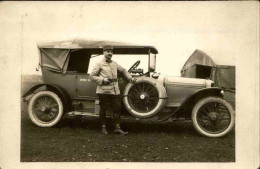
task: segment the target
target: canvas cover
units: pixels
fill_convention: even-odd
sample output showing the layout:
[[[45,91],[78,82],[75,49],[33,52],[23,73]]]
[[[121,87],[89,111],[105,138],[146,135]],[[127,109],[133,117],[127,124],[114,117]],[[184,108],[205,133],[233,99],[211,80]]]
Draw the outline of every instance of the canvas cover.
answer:
[[[185,70],[186,71],[182,71],[181,76],[184,77],[196,78],[196,65],[195,65],[191,67],[190,68]]]
[[[212,66],[212,67],[217,65],[210,56],[209,56],[205,53],[200,50],[196,49],[194,52],[189,58],[184,65],[181,71],[184,71],[197,64],[199,65]]]
[[[181,71],[181,76],[183,77],[198,78],[205,78],[205,79],[209,78],[214,81],[215,85],[216,86],[222,88],[228,89],[235,90],[235,66],[225,65],[218,65],[210,56],[203,52],[197,49],[189,58],[184,65]],[[206,71],[208,72],[201,72],[201,70]]]
[[[113,46],[115,50],[119,50],[121,49],[128,50],[129,54],[132,52],[137,53],[133,51],[140,49],[140,52],[142,48],[144,52],[145,50],[147,55],[147,50],[150,50],[152,53],[157,54],[158,52],[156,48],[152,46],[146,46],[133,44],[121,42],[109,41],[99,41],[80,39],[75,39],[71,40],[62,41],[52,42],[41,42],[37,44],[38,48],[42,49],[45,48],[50,48],[55,49],[53,48],[60,49],[101,49],[96,51],[103,52],[103,47],[109,45]]]
[[[40,51],[41,58],[40,61],[40,65],[43,66],[48,69],[53,71],[60,72],[64,71],[63,68],[66,67],[68,62],[65,62],[69,59],[70,55],[70,51],[75,51],[83,49],[84,50],[85,49],[89,51],[93,54],[102,54],[103,52],[103,47],[109,45],[113,46],[114,50],[114,54],[147,54],[150,52],[156,54],[158,53],[157,49],[152,46],[147,46],[137,45],[126,43],[121,42],[105,41],[98,41],[88,40],[78,39],[74,39],[72,40],[53,42],[42,42],[37,45]]]
[[[215,85],[219,87],[228,89],[235,90],[235,66],[224,66],[218,65],[214,70],[213,68],[212,77],[211,79],[215,82]]]
[[[48,48],[44,49],[40,49],[41,55],[41,60],[40,64],[48,69],[59,72],[61,72],[65,63],[65,62],[68,57],[69,53],[69,49],[51,49]]]

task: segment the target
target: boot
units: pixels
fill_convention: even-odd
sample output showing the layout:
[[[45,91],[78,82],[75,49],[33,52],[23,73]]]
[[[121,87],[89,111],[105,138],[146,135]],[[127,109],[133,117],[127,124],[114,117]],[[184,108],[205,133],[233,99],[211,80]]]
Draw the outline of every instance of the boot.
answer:
[[[105,125],[102,125],[102,133],[106,135],[108,135],[108,133]]]
[[[116,124],[115,126],[114,133],[115,133],[119,134],[124,135],[128,134],[128,132],[125,132],[121,129],[119,124]]]

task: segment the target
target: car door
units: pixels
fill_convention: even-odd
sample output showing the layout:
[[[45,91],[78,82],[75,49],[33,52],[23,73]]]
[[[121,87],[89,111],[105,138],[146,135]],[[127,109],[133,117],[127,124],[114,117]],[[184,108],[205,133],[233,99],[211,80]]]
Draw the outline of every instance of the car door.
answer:
[[[90,100],[96,99],[98,98],[96,94],[96,90],[97,84],[91,81],[90,78],[90,74],[93,68],[103,57],[99,55],[95,56],[97,57],[90,57],[88,62],[87,69],[86,73],[81,73],[77,74],[76,83],[76,89],[77,97],[81,98],[92,99]]]
[[[96,91],[96,87],[97,85],[93,82],[91,81],[89,77],[91,75],[87,74],[78,74],[76,77],[76,91],[77,97],[82,98],[91,99],[95,99],[97,98]]]

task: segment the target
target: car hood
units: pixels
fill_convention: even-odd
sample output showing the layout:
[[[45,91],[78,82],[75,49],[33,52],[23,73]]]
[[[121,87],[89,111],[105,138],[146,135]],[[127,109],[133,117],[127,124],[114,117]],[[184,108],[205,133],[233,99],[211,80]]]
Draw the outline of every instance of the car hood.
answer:
[[[186,85],[190,86],[205,87],[211,87],[214,82],[211,80],[205,79],[189,78],[182,77],[166,76],[160,76],[158,80],[163,83],[164,86],[168,84],[177,85]]]

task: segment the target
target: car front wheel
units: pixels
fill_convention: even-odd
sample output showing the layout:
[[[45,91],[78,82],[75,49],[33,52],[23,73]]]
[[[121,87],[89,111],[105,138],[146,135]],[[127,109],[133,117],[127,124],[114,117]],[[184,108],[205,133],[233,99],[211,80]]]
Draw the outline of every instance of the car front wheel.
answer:
[[[192,113],[192,121],[195,128],[199,133],[205,136],[212,137],[220,137],[225,135],[230,132],[234,125],[235,119],[234,111],[231,105],[223,99],[222,98],[214,97],[208,97],[200,100],[194,107]]]
[[[51,127],[57,124],[60,120],[63,114],[63,105],[61,99],[54,93],[50,91],[40,91],[33,96],[29,103],[28,110],[31,121],[38,126],[43,127]]]

